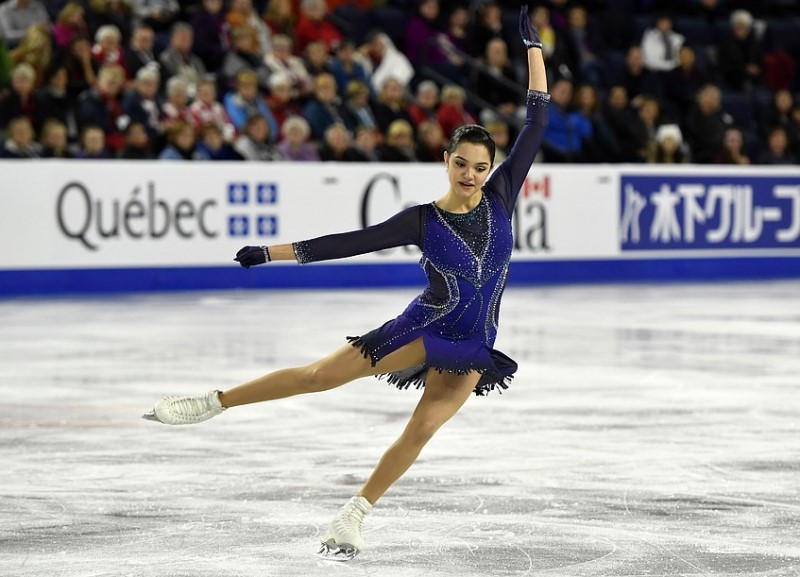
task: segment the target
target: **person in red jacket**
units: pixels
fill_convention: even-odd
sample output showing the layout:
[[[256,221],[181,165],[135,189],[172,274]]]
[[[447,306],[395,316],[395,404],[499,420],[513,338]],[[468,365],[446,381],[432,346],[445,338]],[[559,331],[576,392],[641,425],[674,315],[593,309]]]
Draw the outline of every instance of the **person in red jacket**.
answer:
[[[315,41],[322,41],[330,52],[343,40],[343,34],[326,18],[328,10],[325,0],[303,0],[300,6],[300,18],[295,30],[295,49],[298,54],[302,54],[308,44]]]

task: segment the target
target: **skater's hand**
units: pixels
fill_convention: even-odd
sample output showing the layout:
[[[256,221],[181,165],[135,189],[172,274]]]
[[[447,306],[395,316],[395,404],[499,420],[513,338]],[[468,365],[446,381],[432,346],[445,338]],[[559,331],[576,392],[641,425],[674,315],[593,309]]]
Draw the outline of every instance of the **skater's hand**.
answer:
[[[528,15],[528,10],[526,5],[522,5],[520,9],[519,24],[520,35],[524,44],[528,50],[532,48],[542,48],[542,43],[537,32]]]
[[[247,268],[257,265],[266,263],[270,260],[268,248],[265,246],[245,246],[237,252],[234,261],[239,262],[242,267]]]

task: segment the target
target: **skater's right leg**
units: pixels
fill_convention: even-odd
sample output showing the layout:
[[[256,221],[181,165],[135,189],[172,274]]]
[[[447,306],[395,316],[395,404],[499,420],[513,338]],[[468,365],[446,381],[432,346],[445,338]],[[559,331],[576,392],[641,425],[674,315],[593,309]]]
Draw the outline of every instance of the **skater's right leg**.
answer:
[[[404,346],[383,358],[374,366],[364,357],[359,348],[347,344],[330,355],[306,366],[275,371],[225,392],[213,391],[199,396],[179,397],[167,397],[157,402],[152,411],[144,415],[145,419],[172,425],[195,424],[210,419],[230,407],[288,397],[300,394],[330,390],[358,378],[401,370],[422,363],[425,358],[424,344],[421,338]]]
[[[226,408],[259,402],[279,399],[301,394],[330,390],[359,378],[396,371],[422,363],[425,358],[424,344],[420,338],[400,348],[383,358],[373,367],[369,359],[365,358],[359,348],[351,345],[346,345],[324,358],[305,366],[278,370],[224,392],[219,395],[222,406]]]

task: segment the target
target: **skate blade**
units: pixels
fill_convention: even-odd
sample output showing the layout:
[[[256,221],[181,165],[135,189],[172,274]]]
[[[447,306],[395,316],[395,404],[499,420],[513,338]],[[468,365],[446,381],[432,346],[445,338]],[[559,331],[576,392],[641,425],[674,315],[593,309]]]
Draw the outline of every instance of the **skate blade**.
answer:
[[[342,545],[337,544],[332,540],[325,542],[321,542],[320,546],[317,552],[318,556],[326,560],[337,561],[342,562],[351,560],[358,555],[358,551],[355,547],[346,544]]]
[[[149,420],[155,422],[161,423],[162,421],[159,420],[155,414],[154,410],[149,412],[142,415],[142,419]]]

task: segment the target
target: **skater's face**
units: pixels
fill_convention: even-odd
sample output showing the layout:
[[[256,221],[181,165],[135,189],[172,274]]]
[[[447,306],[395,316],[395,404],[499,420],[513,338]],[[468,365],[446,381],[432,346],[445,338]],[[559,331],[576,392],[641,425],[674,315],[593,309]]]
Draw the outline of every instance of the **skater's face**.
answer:
[[[447,167],[450,189],[458,197],[467,198],[480,191],[489,174],[492,163],[487,146],[467,142],[463,142],[451,153],[446,152],[444,156]]]

